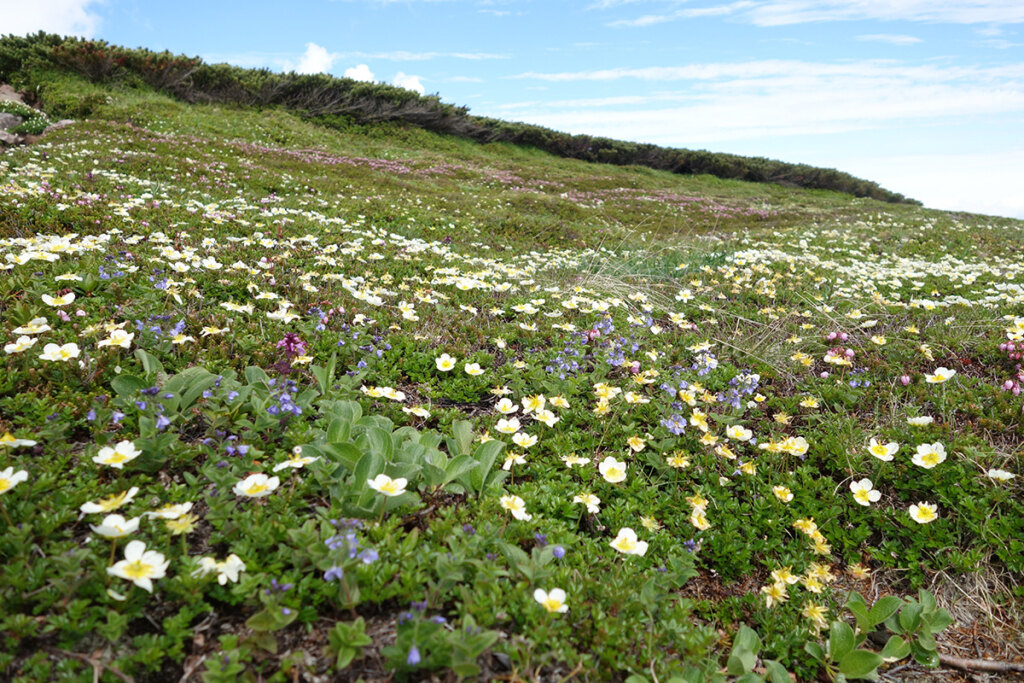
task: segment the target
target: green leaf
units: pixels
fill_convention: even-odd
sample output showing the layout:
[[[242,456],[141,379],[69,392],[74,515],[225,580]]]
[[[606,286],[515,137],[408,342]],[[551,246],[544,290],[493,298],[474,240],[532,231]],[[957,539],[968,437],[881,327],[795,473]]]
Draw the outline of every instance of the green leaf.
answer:
[[[472,422],[464,420],[455,420],[452,425],[452,430],[456,452],[449,452],[449,456],[454,456],[471,453],[473,440],[472,429]]]
[[[847,623],[839,621],[833,621],[830,626],[830,634],[829,638],[830,650],[830,654],[833,661],[840,661],[849,653],[853,650],[855,643],[854,633],[852,628]]]
[[[127,398],[131,398],[137,395],[138,391],[150,386],[140,378],[133,375],[125,374],[115,376],[111,382],[111,387],[118,396]]]
[[[899,635],[892,635],[880,653],[880,655],[885,662],[892,662],[900,660],[908,656],[911,651],[910,645]]]
[[[813,641],[809,641],[805,643],[804,649],[811,657],[820,662],[825,662],[825,654],[821,645]]]
[[[767,673],[767,680],[771,683],[792,683],[792,680],[786,668],[780,663],[774,660],[764,660],[763,663]]]
[[[738,631],[734,639],[734,651],[738,648],[750,651],[756,655],[760,650],[762,646],[761,640],[756,632],[752,629],[743,624]]]
[[[285,627],[291,623],[298,617],[298,610],[290,610],[289,614],[285,614],[280,606],[269,606],[246,620],[246,625],[255,631],[275,631]]]
[[[939,609],[930,616],[926,621],[926,627],[928,632],[932,634],[936,634],[948,627],[953,623],[953,619],[949,612],[944,609]]]
[[[327,432],[327,441],[332,444],[339,443],[344,443],[349,442],[351,430],[351,422],[343,418],[334,418],[329,422]]]
[[[861,678],[874,678],[878,667],[883,663],[883,658],[876,653],[865,650],[854,650],[849,652],[844,656],[839,659],[839,672],[848,678],[854,679]]]
[[[163,367],[159,360],[141,348],[137,348],[134,353],[135,357],[142,363],[146,379],[151,381],[156,379],[157,375],[164,373]]]
[[[898,611],[904,603],[903,599],[893,596],[885,596],[876,601],[868,613],[869,625],[872,627],[883,622]]]
[[[915,632],[919,626],[921,621],[920,617],[922,610],[922,605],[918,603],[910,603],[905,605],[899,614],[899,622],[904,632]]]
[[[478,462],[470,456],[466,455],[461,455],[449,461],[444,469],[444,478],[442,483],[446,484],[457,479],[474,468],[478,467]]]

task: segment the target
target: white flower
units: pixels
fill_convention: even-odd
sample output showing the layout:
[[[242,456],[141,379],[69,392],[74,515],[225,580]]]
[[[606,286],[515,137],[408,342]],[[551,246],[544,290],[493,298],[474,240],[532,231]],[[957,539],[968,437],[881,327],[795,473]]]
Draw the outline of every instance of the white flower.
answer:
[[[515,434],[521,427],[519,420],[515,417],[508,419],[499,419],[495,427],[495,430],[503,434]]]
[[[855,502],[863,506],[868,506],[872,503],[881,499],[881,493],[873,489],[873,485],[870,479],[865,478],[850,483],[850,489],[853,494]]]
[[[912,462],[917,465],[927,469],[931,469],[940,464],[946,460],[946,452],[943,444],[939,442],[931,444],[922,444],[917,447],[917,451],[913,457]]]
[[[485,372],[478,363],[467,363],[464,367],[464,371],[471,376],[477,376],[481,375]]]
[[[504,415],[512,414],[518,410],[518,406],[506,397],[503,398],[496,404],[495,409],[500,413]]]
[[[38,357],[43,360],[64,362],[77,357],[81,354],[79,348],[76,343],[69,343],[62,345],[52,343],[45,345],[42,355]]]
[[[109,513],[122,507],[133,499],[140,489],[137,487],[131,487],[130,489],[101,500],[97,503],[89,502],[84,503],[80,508],[81,513]]]
[[[33,319],[26,324],[12,330],[12,334],[27,335],[39,334],[52,329],[47,323],[46,317],[38,317]]]
[[[1008,481],[1016,477],[1016,475],[1008,471],[1000,469],[994,469],[994,468],[987,471],[987,476],[995,480],[1002,481]]]
[[[0,494],[6,493],[12,489],[18,484],[28,479],[28,471],[22,470],[15,472],[12,466],[0,471]]]
[[[534,599],[543,606],[548,612],[555,613],[564,613],[568,611],[568,607],[565,603],[566,597],[565,591],[559,588],[554,588],[549,592],[539,588],[534,591]]]
[[[22,335],[13,343],[6,344],[3,349],[8,355],[20,353],[32,347],[38,341],[37,338]]]
[[[648,542],[638,540],[635,531],[628,527],[620,529],[615,539],[610,542],[611,546],[621,553],[642,556],[646,553],[648,546]]]
[[[62,296],[54,297],[44,293],[41,298],[43,302],[50,306],[57,307],[68,305],[74,301],[76,297],[72,291]]]
[[[96,343],[98,347],[111,346],[116,346],[128,349],[134,337],[134,333],[129,333],[122,329],[116,329],[111,331],[108,337]]]
[[[136,585],[152,593],[152,579],[164,578],[169,563],[161,553],[154,551],[146,551],[144,542],[136,540],[128,543],[125,549],[125,559],[118,562],[106,570],[108,574],[133,581]]]
[[[599,464],[599,471],[603,478],[610,483],[617,483],[626,479],[626,463],[616,460],[613,456],[609,455]]]
[[[879,443],[875,438],[871,438],[868,449],[871,454],[880,460],[888,462],[893,460],[894,456],[898,451],[900,447],[897,442],[889,442],[885,444]]]
[[[588,513],[593,514],[597,514],[600,509],[599,507],[601,502],[600,498],[590,493],[581,493],[574,496],[573,503],[578,503],[586,505]]]
[[[132,441],[124,440],[116,444],[113,448],[108,446],[101,448],[98,454],[93,458],[93,462],[120,469],[127,463],[141,455],[141,451],[136,448]]]
[[[914,426],[926,426],[932,423],[935,419],[930,416],[922,416],[918,417],[907,417],[907,424]]]
[[[527,449],[536,444],[538,440],[537,435],[529,435],[523,432],[519,432],[513,435],[512,439],[515,444],[523,449]]]
[[[391,497],[398,496],[405,492],[407,483],[407,478],[400,478],[394,479],[382,473],[377,475],[374,479],[367,480],[370,487],[386,496]]]
[[[269,477],[261,473],[250,475],[244,479],[236,483],[233,489],[234,493],[239,496],[250,497],[264,497],[269,495],[278,488],[280,481],[278,477]]]
[[[239,573],[245,570],[246,566],[237,555],[231,554],[223,561],[219,561],[212,557],[203,557],[199,559],[199,568],[191,574],[194,576],[201,576],[210,573],[217,573],[217,580],[220,585],[225,585],[228,581],[235,582],[239,581]]]
[[[186,502],[182,504],[169,504],[157,510],[144,513],[145,516],[158,518],[168,520],[174,520],[186,514],[193,508],[193,502]]]
[[[99,526],[89,525],[95,534],[96,533],[107,538],[120,538],[133,533],[138,530],[139,525],[141,518],[137,517],[127,520],[121,514],[110,514],[105,517]]]
[[[726,428],[725,433],[729,439],[745,442],[750,440],[753,435],[752,431],[740,425],[733,425]]]
[[[435,364],[438,370],[444,372],[448,372],[455,368],[457,361],[457,359],[444,352],[443,354],[435,359]]]
[[[0,448],[12,448],[32,446],[36,445],[37,441],[26,439],[20,439],[15,437],[9,432],[5,432],[0,438]]]
[[[505,495],[500,498],[500,503],[502,507],[510,512],[515,519],[523,521],[531,521],[532,515],[526,512],[525,501],[518,496],[512,495]]]
[[[913,520],[921,524],[928,523],[938,518],[937,511],[937,505],[924,502],[920,502],[909,506],[909,514]]]
[[[932,383],[934,384],[943,383],[950,379],[957,374],[955,370],[954,370],[943,367],[939,367],[931,374],[926,374],[925,377],[927,383]]]

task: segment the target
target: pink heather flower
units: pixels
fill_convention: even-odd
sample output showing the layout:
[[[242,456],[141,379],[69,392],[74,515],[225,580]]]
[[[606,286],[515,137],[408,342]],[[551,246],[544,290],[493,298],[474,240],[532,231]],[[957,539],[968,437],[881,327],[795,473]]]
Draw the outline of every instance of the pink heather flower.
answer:
[[[296,333],[286,333],[284,337],[276,344],[276,348],[283,348],[289,357],[304,355],[307,349],[306,344]]]
[[[909,385],[911,381],[911,379],[909,375],[902,375],[900,378],[900,382],[905,386]]]

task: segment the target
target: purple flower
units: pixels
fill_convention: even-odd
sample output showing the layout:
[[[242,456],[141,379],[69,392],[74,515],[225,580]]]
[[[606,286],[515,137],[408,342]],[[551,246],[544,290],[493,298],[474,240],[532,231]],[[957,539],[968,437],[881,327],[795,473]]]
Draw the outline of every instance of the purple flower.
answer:
[[[407,665],[414,666],[418,665],[421,661],[421,656],[419,651],[414,643],[411,647],[407,657]]]
[[[562,545],[557,545],[552,547],[552,554],[555,559],[560,559],[564,557],[566,551]]]
[[[324,577],[325,580],[328,581],[340,580],[343,576],[344,572],[342,567],[335,566],[330,568],[325,572]]]

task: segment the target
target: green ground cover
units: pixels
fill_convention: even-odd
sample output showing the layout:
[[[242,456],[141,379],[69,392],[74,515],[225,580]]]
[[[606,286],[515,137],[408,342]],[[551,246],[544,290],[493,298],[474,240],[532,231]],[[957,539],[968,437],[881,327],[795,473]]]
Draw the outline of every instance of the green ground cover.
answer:
[[[936,212],[837,194],[576,162],[501,144],[483,146],[398,125],[325,127],[281,111],[188,105],[142,90],[106,90],[66,76],[53,84],[68,102],[88,98],[95,115],[0,156],[0,303],[6,366],[0,378],[0,678],[12,680],[282,680],[466,678],[696,681],[858,679],[899,666],[935,666],[961,631],[981,628],[1000,657],[1020,652],[1024,514],[1021,486],[1024,259],[1020,221]]]

